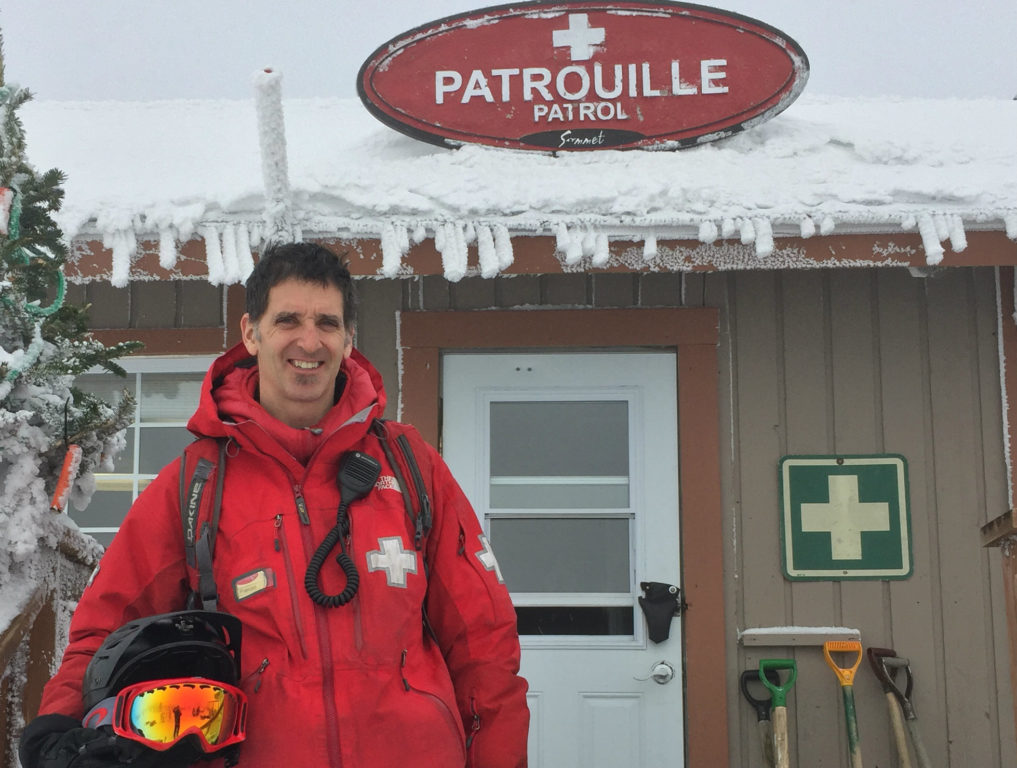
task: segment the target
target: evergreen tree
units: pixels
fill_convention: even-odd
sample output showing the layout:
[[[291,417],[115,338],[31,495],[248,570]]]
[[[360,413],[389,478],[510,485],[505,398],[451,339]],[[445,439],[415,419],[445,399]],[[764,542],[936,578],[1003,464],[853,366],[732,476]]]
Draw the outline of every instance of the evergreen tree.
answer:
[[[32,515],[46,515],[67,455],[80,456],[75,486],[69,496],[80,508],[91,498],[91,474],[111,459],[123,444],[123,431],[133,418],[133,400],[126,394],[116,406],[73,388],[74,377],[95,366],[124,375],[115,360],[140,346],[132,342],[107,348],[87,332],[87,307],[65,303],[63,269],[69,250],[53,217],[62,204],[64,175],[56,168],[39,174],[26,158],[25,134],[17,110],[32,97],[29,91],[6,81],[0,35],[0,541],[0,582],[1,587],[16,563],[30,559],[37,546],[37,525],[32,524]]]

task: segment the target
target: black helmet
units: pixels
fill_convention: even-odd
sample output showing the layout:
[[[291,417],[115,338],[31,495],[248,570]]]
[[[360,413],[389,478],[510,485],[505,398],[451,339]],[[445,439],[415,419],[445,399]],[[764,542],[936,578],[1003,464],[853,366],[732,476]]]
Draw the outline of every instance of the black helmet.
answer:
[[[232,615],[215,611],[191,610],[145,617],[127,623],[108,635],[87,666],[82,686],[84,707],[87,712],[104,699],[115,695],[126,686],[145,681],[171,678],[198,677],[234,685],[240,681],[241,622]]]

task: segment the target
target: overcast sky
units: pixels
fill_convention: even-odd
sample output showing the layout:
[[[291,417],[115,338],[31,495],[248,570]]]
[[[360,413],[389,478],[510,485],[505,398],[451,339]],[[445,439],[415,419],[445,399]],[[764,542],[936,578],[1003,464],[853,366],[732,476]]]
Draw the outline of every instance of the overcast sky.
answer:
[[[4,0],[0,13],[0,27],[3,31],[7,80],[29,87],[39,99],[74,99],[251,98],[251,74],[268,66],[282,73],[284,97],[355,97],[356,71],[373,50],[397,34],[439,17],[499,3],[461,0],[103,0]],[[1017,92],[1017,0],[849,0],[717,0],[716,6],[758,19],[781,30],[804,47],[812,66],[806,94],[1014,98]]]

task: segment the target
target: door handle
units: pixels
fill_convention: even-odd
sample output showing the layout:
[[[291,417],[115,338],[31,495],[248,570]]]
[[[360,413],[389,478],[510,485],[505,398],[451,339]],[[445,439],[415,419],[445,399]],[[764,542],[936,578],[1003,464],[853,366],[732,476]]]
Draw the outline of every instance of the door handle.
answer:
[[[675,670],[672,664],[664,659],[653,664],[650,669],[647,677],[639,678],[634,678],[641,681],[652,680],[661,686],[671,682],[675,675]]]

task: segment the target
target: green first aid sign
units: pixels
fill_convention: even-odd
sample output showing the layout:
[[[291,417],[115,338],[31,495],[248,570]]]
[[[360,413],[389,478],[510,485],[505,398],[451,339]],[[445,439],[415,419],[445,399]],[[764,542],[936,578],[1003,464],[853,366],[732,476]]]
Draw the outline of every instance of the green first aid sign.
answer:
[[[780,461],[781,500],[782,504],[781,533],[784,574],[790,580],[905,579],[912,574],[910,519],[906,460],[900,455],[872,455],[868,456],[785,456]]]

